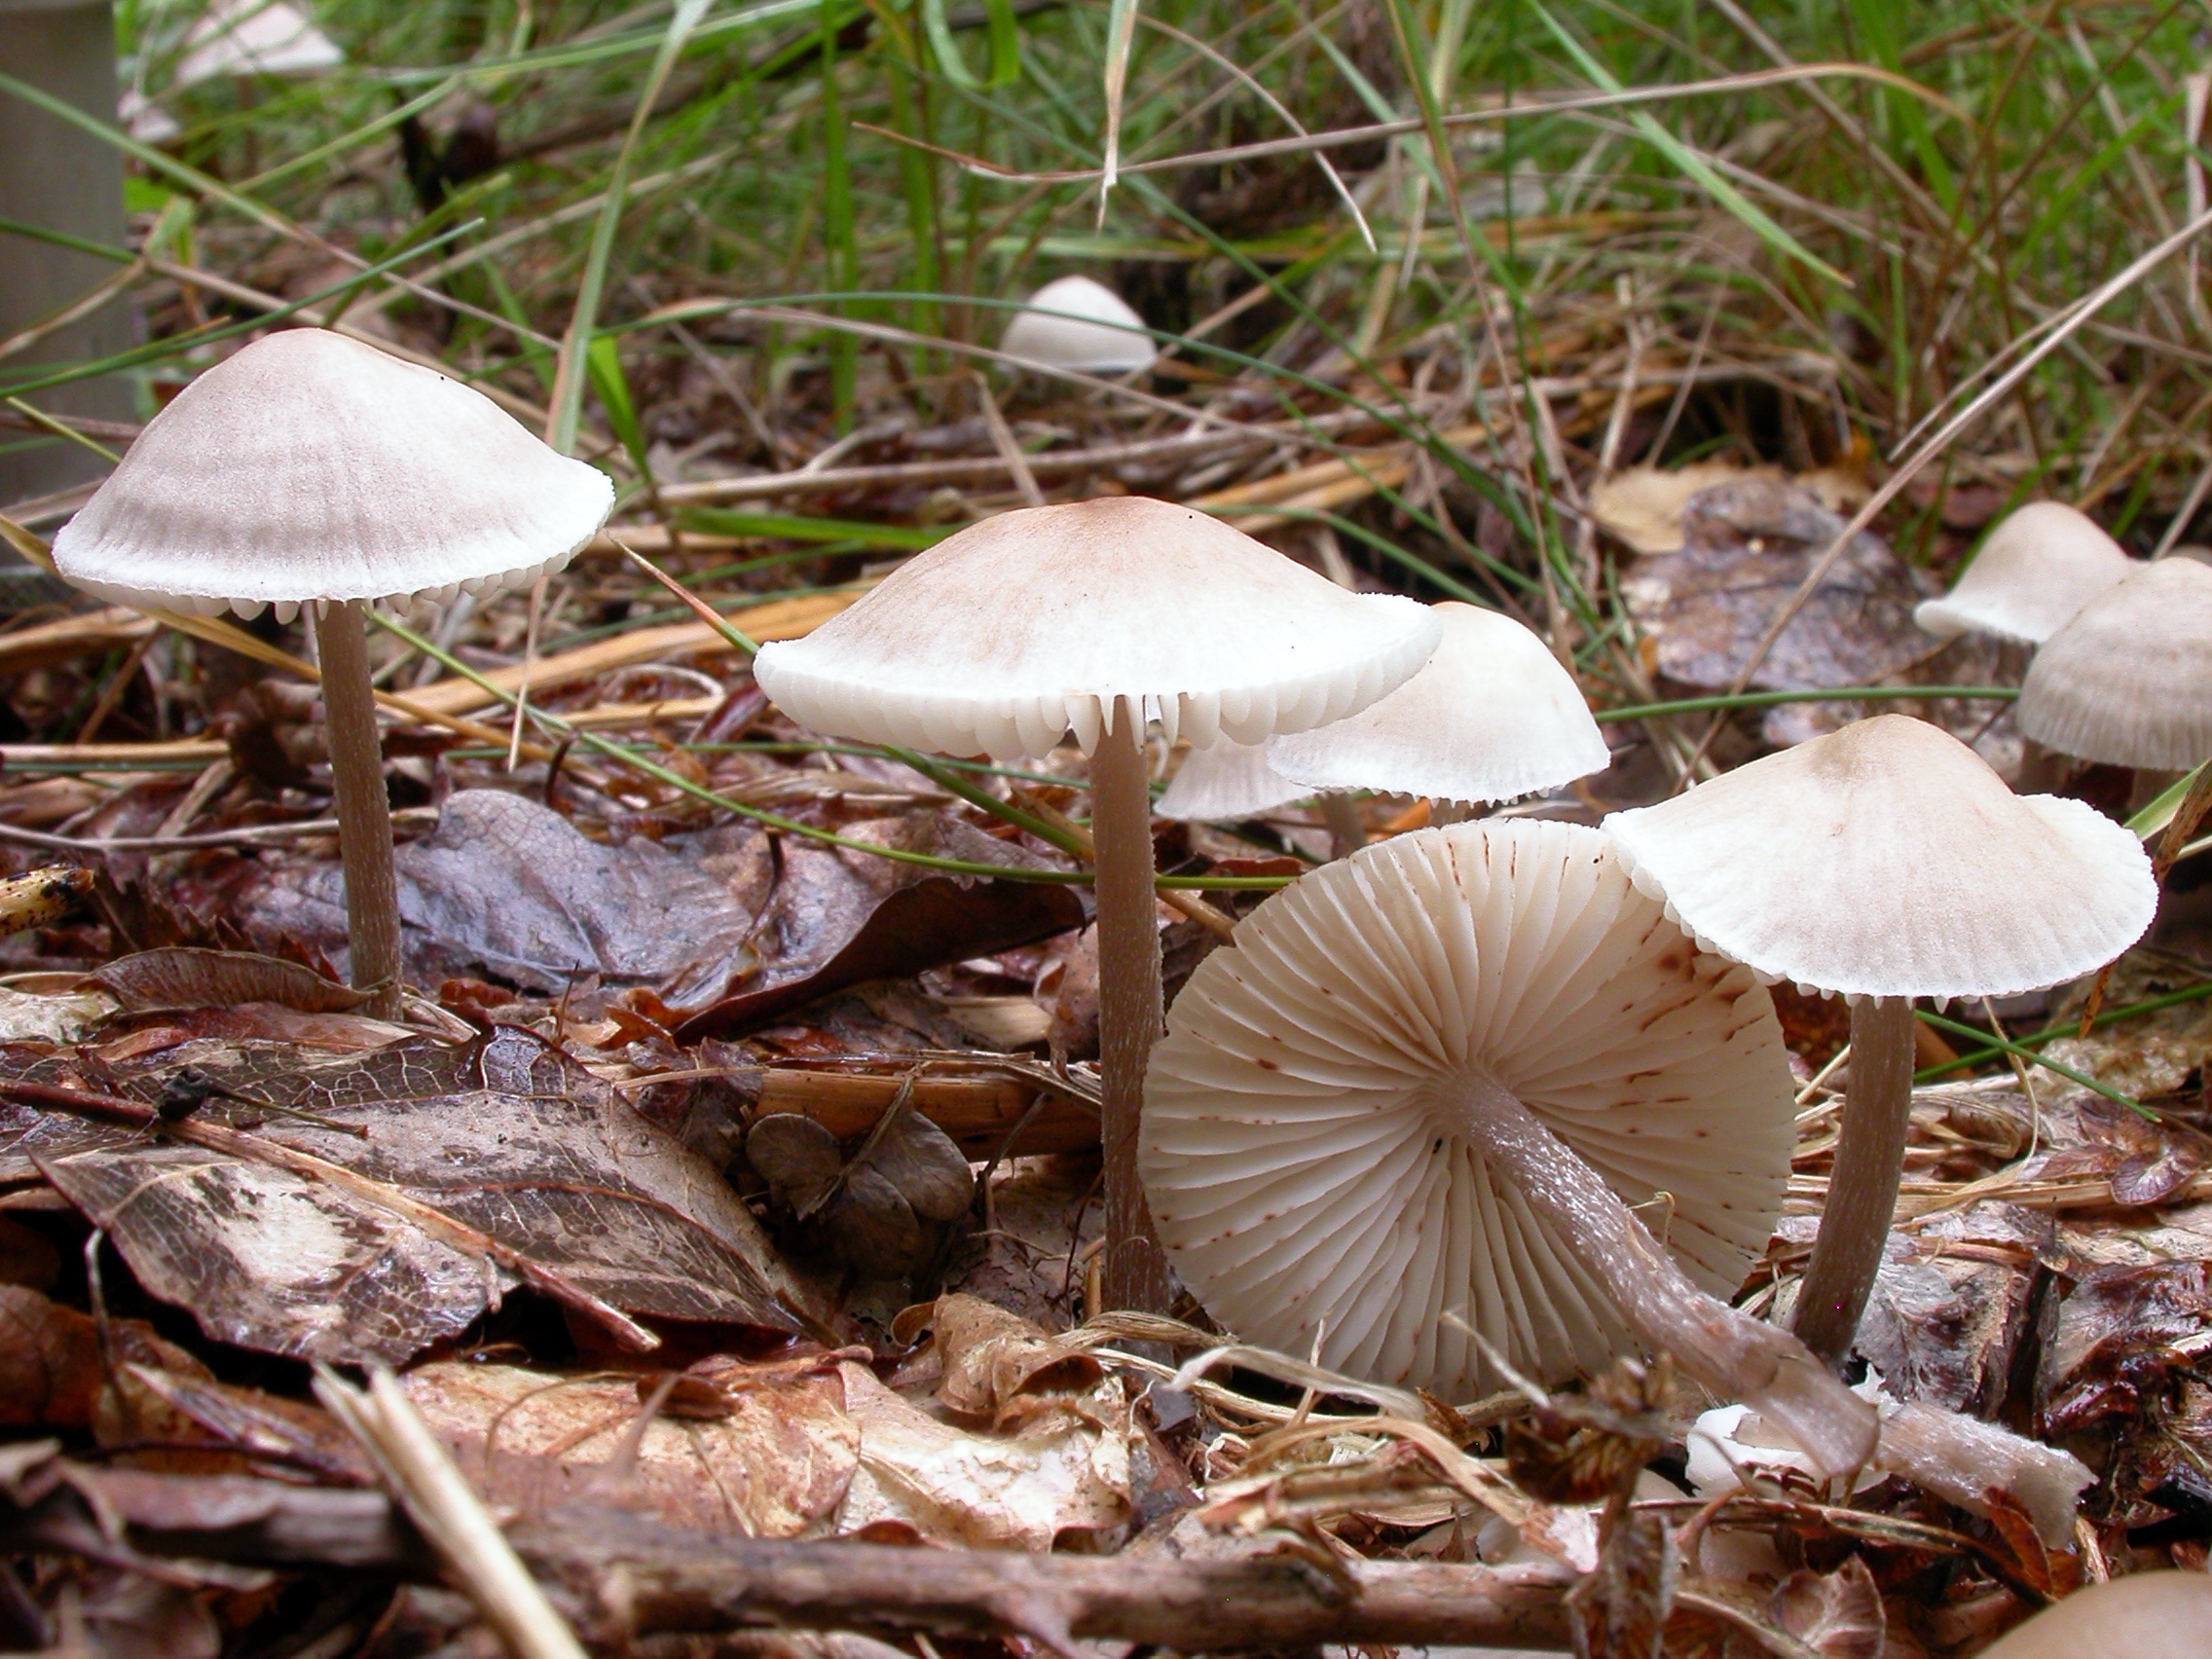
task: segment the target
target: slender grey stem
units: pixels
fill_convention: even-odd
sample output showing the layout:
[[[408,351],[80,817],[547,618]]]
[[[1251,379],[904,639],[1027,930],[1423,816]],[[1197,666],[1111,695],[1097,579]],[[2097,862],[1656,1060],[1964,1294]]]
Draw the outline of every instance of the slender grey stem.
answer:
[[[1834,1161],[1818,1238],[1799,1293],[1793,1324],[1795,1335],[1832,1366],[1846,1358],[1879,1267],[1894,1216],[1909,1122],[1915,1049],[1914,1021],[1909,1000],[1862,998],[1853,1005],[1849,1076]]]
[[[2031,739],[2023,738],[2021,761],[2014,784],[2014,793],[2024,794],[2056,793],[2065,780],[2067,765],[2065,757]]]
[[[1669,1353],[1684,1372],[1725,1400],[1746,1402],[1791,1436],[1814,1460],[1832,1475],[1853,1471],[1872,1457],[1876,1437],[1875,1410],[1841,1385],[1794,1337],[1737,1311],[1697,1288],[1600,1175],[1505,1088],[1485,1074],[1471,1071],[1437,1105],[1479,1154],[1520,1192],[1561,1244],[1608,1288],[1626,1324],[1648,1348]]]
[[[391,1018],[399,1014],[402,967],[400,921],[393,866],[393,839],[366,643],[364,604],[358,601],[313,607],[345,883],[352,985],[373,992],[362,1011],[373,1017]]]
[[[1098,940],[1101,1076],[1106,1237],[1102,1272],[1104,1309],[1165,1313],[1171,1282],[1136,1166],[1145,1068],[1162,1026],[1162,998],[1149,787],[1141,714],[1124,698],[1111,714],[1113,730],[1103,735],[1089,764]]]
[[[1356,798],[1348,793],[1331,791],[1321,796],[1323,819],[1330,832],[1332,859],[1343,859],[1368,845],[1367,831]]]

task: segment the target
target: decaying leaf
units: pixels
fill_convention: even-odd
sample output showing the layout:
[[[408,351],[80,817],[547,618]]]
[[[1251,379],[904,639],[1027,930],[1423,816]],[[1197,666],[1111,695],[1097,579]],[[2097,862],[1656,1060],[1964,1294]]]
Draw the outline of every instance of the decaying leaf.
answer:
[[[1930,644],[1910,620],[1919,594],[1901,563],[1880,538],[1865,531],[1855,536],[1753,669],[1755,647],[1846,522],[1806,492],[1775,478],[1748,477],[1699,492],[1683,507],[1683,541],[1677,550],[1639,559],[1623,584],[1633,614],[1655,642],[1659,668],[1668,678],[1700,687],[1726,687],[1751,668],[1751,685],[1766,687],[1812,688],[1870,683],[1925,655]]]
[[[844,1409],[845,1387],[834,1358],[756,1366],[729,1359],[706,1362],[688,1374],[713,1386],[720,1407],[714,1415],[659,1413],[648,1419],[637,1382],[620,1376],[563,1377],[507,1366],[436,1362],[407,1374],[406,1391],[479,1489],[492,1501],[534,1514],[570,1502],[611,1504],[646,1512],[672,1524],[764,1537],[797,1537],[822,1531],[844,1499],[861,1453],[861,1429]]]
[[[895,1102],[850,1156],[826,1126],[798,1113],[769,1113],[756,1120],[745,1140],[748,1163],[769,1184],[771,1196],[811,1244],[866,1278],[898,1278],[919,1271],[936,1253],[948,1225],[964,1215],[973,1193],[973,1174],[964,1155],[945,1133],[919,1114]]]
[[[1780,472],[1769,466],[1747,468],[1730,461],[1706,460],[1672,469],[1636,465],[1613,473],[1593,485],[1588,495],[1591,511],[1605,530],[1641,554],[1653,555],[1676,551],[1683,545],[1683,513],[1690,499],[1703,491],[1749,479],[1780,479]]]
[[[368,1141],[289,1120],[272,1120],[264,1137],[291,1145],[450,1218],[627,1312],[796,1331],[809,1299],[717,1172],[558,1051],[526,1032],[502,1028],[461,1049],[424,1039],[305,1069],[295,1051],[250,1047],[195,1058],[235,1092],[371,1127]],[[0,1170],[32,1164],[109,1234],[149,1292],[191,1309],[211,1336],[242,1346],[335,1362],[402,1361],[434,1341],[460,1333],[518,1281],[510,1268],[448,1236],[433,1236],[406,1212],[351,1187],[179,1141],[48,1114],[19,1112],[0,1140]],[[0,1052],[0,1076],[11,1082],[84,1084],[67,1061]],[[150,1066],[109,1080],[114,1092],[153,1100],[164,1074]]]
[[[642,836],[611,847],[588,840],[562,816],[517,794],[471,789],[449,796],[431,834],[397,851],[395,866],[410,976],[422,983],[477,974],[552,994],[592,974],[609,987],[644,984],[677,1007],[711,1001],[754,965],[747,940],[756,920],[750,909],[696,862]],[[235,900],[253,938],[272,946],[286,938],[312,941],[336,963],[344,961],[346,929],[339,866],[318,862],[276,866],[264,882]]]
[[[1883,1659],[1888,1622],[1879,1590],[1863,1559],[1854,1555],[1835,1572],[1820,1574],[1802,1570],[1792,1573],[1776,1588],[1771,1603],[1775,1624],[1825,1659]]]
[[[21,1286],[0,1285],[0,1424],[90,1426],[103,1380],[98,1332],[91,1318]]]
[[[1002,1425],[1012,1418],[1049,1404],[1051,1397],[1083,1393],[1098,1383],[1104,1372],[1092,1355],[1050,1335],[1031,1322],[974,1296],[957,1294],[939,1298],[931,1321],[943,1371],[938,1397],[951,1412]]]
[[[682,1042],[725,1035],[826,993],[867,979],[909,976],[930,967],[1018,946],[1084,924],[1083,903],[1075,892],[1060,885],[956,877],[837,847],[787,839],[782,866],[757,941],[761,970],[743,989],[693,1015],[677,1033]],[[1060,867],[1042,856],[998,840],[956,819],[920,811],[903,818],[863,822],[841,830],[849,837],[964,861],[1032,868]]]
[[[842,1367],[847,1411],[861,1424],[861,1462],[837,1524],[843,1533],[881,1522],[897,1523],[935,1541],[971,1546],[1049,1550],[1062,1533],[1112,1530],[1128,1520],[1131,1500],[1128,1407],[1120,1379],[1110,1377],[1067,1410],[1033,1419],[1013,1435],[980,1435],[937,1420],[880,1382],[868,1369],[849,1362]]]
[[[125,956],[103,966],[91,977],[114,996],[121,1012],[129,1014],[229,1007],[240,1004],[269,1003],[310,1014],[342,1013],[358,1007],[366,996],[299,964],[253,953],[169,946]]]
[[[43,1042],[55,1044],[76,1042],[88,1029],[114,1010],[110,999],[96,991],[80,991],[52,994],[32,994],[0,985],[0,1043]]]
[[[2060,1305],[2055,1329],[2046,1346],[2039,1386],[2039,1419],[2044,1433],[2061,1438],[2115,1421],[2123,1426],[2155,1413],[2161,1397],[2194,1363],[2212,1325],[2212,1262],[2194,1261],[2098,1269],[2084,1275]]]

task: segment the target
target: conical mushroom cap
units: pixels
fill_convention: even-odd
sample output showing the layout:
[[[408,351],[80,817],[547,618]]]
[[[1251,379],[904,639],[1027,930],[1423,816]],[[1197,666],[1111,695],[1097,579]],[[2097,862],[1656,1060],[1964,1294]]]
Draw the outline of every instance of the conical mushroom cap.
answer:
[[[522,584],[561,566],[594,534],[613,504],[612,482],[592,466],[558,456],[475,389],[328,331],[302,328],[270,335],[200,376],[147,425],[112,475],[54,540],[55,566],[70,582],[116,603],[251,616],[267,604],[378,599]]]
[[[1134,496],[1011,511],[971,526],[912,558],[860,601],[802,639],[763,645],[754,665],[759,686],[791,717],[824,733],[962,755],[1045,756],[1072,725],[1085,752],[1092,752],[1118,698],[1129,698],[1173,740],[1179,730],[1203,749],[1224,736],[1243,743],[1342,719],[1401,683],[1434,651],[1442,627],[1424,605],[1395,596],[1353,595],[1228,526],[1184,506]]]
[[[1991,533],[1947,596],[1920,604],[1913,614],[1920,628],[1944,638],[1976,631],[2039,645],[2067,624],[2084,606],[2142,567],[2087,517],[2062,502],[2030,502],[2008,517]]]
[[[1672,1214],[1651,1225],[1694,1282],[1716,1295],[1732,1295],[1778,1214],[1794,1136],[1788,1058],[1768,994],[1745,968],[1698,951],[1631,882],[1599,831],[1552,822],[1489,822],[1400,835],[1305,876],[1239,924],[1234,945],[1209,955],[1178,997],[1148,1074],[1139,1162],[1155,1218],[1179,1273],[1211,1311],[1247,1340],[1321,1363],[1462,1399],[1498,1384],[1460,1321],[1493,1344],[1517,1369],[1549,1382],[1640,1346],[1610,1297],[1495,1169],[1471,1151],[1443,1108],[1460,1080],[1485,1073],[1509,1089],[1632,1206],[1673,1194]]]
[[[2081,802],[2044,795],[2016,796],[1970,748],[1929,722],[1884,715],[1775,754],[1654,806],[1614,813],[1604,822],[1636,882],[1707,947],[1745,963],[1766,977],[1853,996],[1951,998],[2014,994],[2072,979],[2117,957],[2150,926],[2157,889],[2138,837]]]
[[[1011,355],[1056,367],[1100,374],[1122,373],[1151,367],[1158,350],[1140,316],[1113,290],[1088,276],[1070,276],[1046,284],[1013,316],[1002,339],[1001,350]]]
[[[1272,742],[1269,764],[1285,778],[1311,789],[1346,791],[1365,789],[1468,803],[1502,801],[1554,789],[1609,765],[1609,749],[1573,680],[1534,633],[1502,614],[1460,603],[1442,603],[1433,608],[1444,628],[1443,641],[1423,668],[1404,684],[1346,719]]]
[[[2024,682],[2014,715],[2021,732],[2047,749],[2089,760],[2148,769],[2183,770],[2212,756],[2212,567],[2192,558],[2166,558],[2152,562],[2088,605],[2040,648]]]
[[[1249,745],[1222,741],[1207,749],[1191,751],[1180,763],[1170,783],[1156,801],[1157,815],[1179,820],[1222,820],[1245,817],[1310,794],[1314,792],[1281,775],[1270,762],[1272,743]]]

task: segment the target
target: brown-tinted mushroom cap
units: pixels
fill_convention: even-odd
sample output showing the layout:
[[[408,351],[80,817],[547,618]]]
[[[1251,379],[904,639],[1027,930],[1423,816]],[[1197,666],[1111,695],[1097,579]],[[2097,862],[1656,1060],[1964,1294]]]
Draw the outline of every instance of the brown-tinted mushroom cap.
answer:
[[[2011,994],[2071,980],[2116,957],[2145,932],[2157,907],[2157,886],[2138,838],[2082,802],[2043,795],[2016,796],[1972,750],[1930,722],[1885,715],[1770,756],[1654,806],[1615,813],[1604,821],[1636,881],[1706,945],[1766,976],[1847,995],[1939,998]]]
[[[2022,732],[2049,750],[2094,761],[2150,769],[2182,770],[2212,756],[2212,567],[2189,557],[2155,560],[2088,605],[2041,647],[2025,680],[2014,716]]]
[[[1351,594],[1213,517],[1151,498],[1113,497],[1005,513],[971,526],[910,560],[865,598],[802,639],[764,645],[755,663],[758,684],[787,714],[819,731],[956,754],[1045,756],[1072,726],[1086,753],[1093,751],[1119,698],[1202,748],[1222,737],[1247,743],[1345,718],[1407,680],[1436,648],[1442,626],[1424,605],[1395,596]]]
[[[1731,1295],[1778,1212],[1794,1132],[1787,1059],[1769,997],[1747,969],[1701,952],[1631,883],[1602,833],[1563,824],[1514,820],[1400,835],[1304,877],[1240,923],[1234,945],[1208,956],[1178,998],[1147,1077],[1141,1165],[1156,1219],[1180,1273],[1209,1309],[1249,1341],[1376,1380],[1413,1383],[1457,1398],[1496,1384],[1470,1328],[1523,1370],[1550,1381],[1639,1346],[1607,1290],[1460,1135],[1446,1103],[1474,1075],[1501,1084],[1631,1205],[1672,1193],[1670,1219],[1653,1229],[1699,1286]]]
[[[268,336],[201,375],[146,426],[110,478],[54,539],[55,568],[74,584],[118,603],[250,615],[266,605],[380,599],[521,584],[561,566],[594,534],[613,504],[612,481],[593,467],[555,453],[475,389],[329,331],[298,328]]]

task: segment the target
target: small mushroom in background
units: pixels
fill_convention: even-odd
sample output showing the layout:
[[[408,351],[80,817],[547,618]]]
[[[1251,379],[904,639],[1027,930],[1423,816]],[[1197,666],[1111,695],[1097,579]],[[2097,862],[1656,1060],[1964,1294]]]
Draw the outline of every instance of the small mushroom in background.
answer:
[[[1106,1307],[1165,1312],[1169,1284],[1134,1172],[1145,1060],[1161,1028],[1161,960],[1146,732],[1156,720],[1170,743],[1181,732],[1201,749],[1225,739],[1249,743],[1345,719],[1411,678],[1437,647],[1443,627],[1426,606],[1399,596],[1352,594],[1219,521],[1187,507],[1136,496],[1010,511],[970,526],[910,560],[860,601],[801,640],[763,645],[754,665],[757,684],[790,717],[824,734],[1002,760],[1047,756],[1071,729],[1089,765],[1096,876],[1107,1247],[1103,1266]]]
[[[117,605],[250,617],[270,606],[285,621],[307,607],[315,627],[345,880],[352,985],[373,993],[363,1012],[387,1018],[398,1012],[402,960],[391,832],[365,630],[368,603],[424,595],[442,600],[527,583],[565,565],[604,522],[614,500],[611,480],[593,467],[556,454],[472,387],[325,330],[273,333],[201,375],[149,424],[111,476],[54,540],[55,570],[73,584]]]
[[[1404,684],[1348,719],[1252,748],[1223,744],[1189,756],[1158,805],[1162,816],[1187,819],[1243,816],[1322,791],[1337,858],[1367,842],[1350,792],[1362,790],[1425,796],[1448,812],[1550,791],[1608,766],[1610,752],[1573,679],[1533,632],[1501,613],[1449,601],[1432,607],[1445,633],[1429,663]]]
[[[2084,514],[2062,502],[2039,501],[2022,506],[1994,528],[1946,596],[1922,602],[1914,610],[1914,621],[1927,632],[1946,639],[1976,632],[2030,645],[2042,645],[2092,601],[2143,568]]]
[[[2082,1588],[2036,1614],[1981,1652],[1980,1659],[2083,1659],[2102,1653],[2117,1659],[2203,1659],[2212,1626],[2212,1576],[2203,1572],[2159,1570],[2135,1573]]]
[[[2063,503],[2044,501],[2026,504],[1996,525],[1946,596],[1922,602],[1913,613],[1922,630],[1948,640],[1971,632],[2032,647],[2041,645],[2094,600],[2144,568],[2082,512]],[[2014,785],[2022,793],[2056,789],[2064,771],[2046,748],[2032,737],[2022,737],[2023,751]]]
[[[301,8],[284,0],[213,0],[188,32],[172,82],[177,89],[226,77],[312,75],[346,65],[346,55]]]
[[[1178,999],[1148,1074],[1141,1171],[1176,1268],[1210,1311],[1245,1339],[1357,1375],[1463,1399],[1503,1382],[1482,1345],[1537,1382],[1603,1373],[1621,1352],[1649,1347],[1725,1397],[1751,1399],[1828,1474],[1856,1470],[1873,1451],[1876,1417],[1793,1338],[1727,1306],[1779,1213],[1794,1140],[1793,1089],[1770,996],[1750,970],[1699,950],[1629,878],[1605,835],[1567,824],[1496,820],[1401,835],[1320,869],[1268,900],[1198,968]]]
[[[2164,786],[2160,775],[2186,770],[2212,756],[2212,566],[2192,558],[2169,557],[2152,562],[2091,602],[2042,645],[2024,681],[2014,716],[2024,735],[2058,754],[2136,769],[2138,805]]]
[[[1011,356],[1051,367],[1103,375],[1129,373],[1150,368],[1158,357],[1157,348],[1141,317],[1113,290],[1086,276],[1067,276],[1045,285],[1014,315],[1003,336],[1000,350]]]
[[[1851,1062],[1834,1165],[1815,1249],[1800,1290],[1793,1330],[1831,1364],[1848,1354],[1890,1231],[1902,1167],[1915,1052],[1912,999],[2000,997],[2052,986],[2095,970],[2134,943],[2154,919],[2158,890],[2139,839],[2082,802],[2045,795],[2016,796],[1972,750],[1932,724],[1901,716],[1879,716],[1758,760],[1654,806],[1614,813],[1604,821],[1635,881],[1706,948],[1746,964],[1763,977],[1851,999]]]
[[[154,145],[177,136],[183,129],[159,99],[200,84],[226,79],[242,80],[260,76],[305,78],[346,66],[345,52],[316,26],[304,10],[283,0],[213,0],[187,32],[166,93],[150,97],[140,85],[126,89],[119,99],[118,118],[135,139]]]

